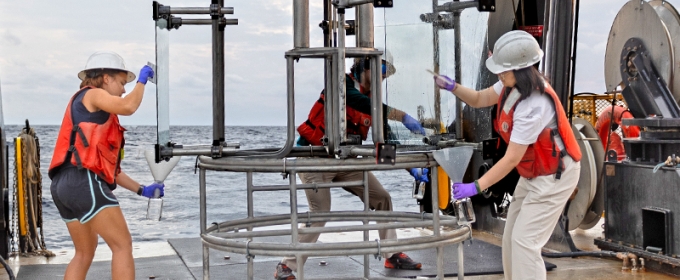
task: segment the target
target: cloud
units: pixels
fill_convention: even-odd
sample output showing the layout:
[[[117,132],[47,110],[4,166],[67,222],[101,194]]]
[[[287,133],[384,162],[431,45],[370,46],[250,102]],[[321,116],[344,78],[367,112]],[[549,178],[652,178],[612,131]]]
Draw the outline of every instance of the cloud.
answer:
[[[1,0],[0,5],[0,73],[5,124],[21,124],[27,118],[36,124],[59,124],[68,100],[77,89],[80,82],[76,76],[92,53],[99,50],[113,50],[123,56],[129,69],[136,72],[149,61],[155,61],[155,28],[151,16],[151,1],[127,0],[109,0],[19,1]],[[225,44],[226,122],[230,125],[285,125],[287,80],[285,52],[293,48],[292,29],[292,5],[290,0],[227,1],[227,5],[235,8],[235,14],[226,18],[238,18],[239,25],[225,27]],[[170,32],[170,51],[171,125],[210,125],[212,121],[212,40],[210,26],[184,26]],[[600,92],[604,90],[603,60],[609,29],[617,12],[626,0],[582,1],[577,60],[576,91],[591,91]],[[295,63],[296,123],[303,122],[323,86],[323,59],[304,59]],[[423,38],[402,36],[402,42],[390,41],[405,50],[411,46],[430,50],[396,58],[415,68],[409,70],[404,66],[399,69],[401,83],[416,85],[410,100],[430,104],[431,97],[421,97],[423,92],[431,92],[420,79],[421,75],[408,75],[409,71],[421,74],[431,58],[431,48],[424,46],[428,34],[415,34]],[[408,31],[411,25],[422,24],[417,16],[430,0],[397,2],[396,8],[375,11],[376,26],[383,26],[385,14],[389,25],[404,24],[397,28],[387,28],[393,32]],[[155,86],[149,83],[140,109],[132,116],[120,119],[125,124],[155,124]],[[322,47],[322,32],[317,26],[323,15],[322,1],[310,1],[310,42],[313,47]],[[163,4],[175,7],[207,6],[208,1],[164,0]],[[376,46],[384,45],[384,28],[376,27]],[[479,42],[465,41],[465,48],[479,47]],[[453,58],[449,49],[442,51],[444,60]],[[204,15],[183,15],[182,18],[208,18]],[[348,10],[347,19],[354,19],[354,11]],[[348,36],[347,45],[353,46],[354,38]],[[469,32],[474,34],[480,23],[476,23]],[[680,8],[679,0],[671,0],[673,5]],[[450,48],[452,43],[443,43],[441,47]],[[395,50],[395,56],[404,52]],[[127,91],[135,86],[129,83]]]

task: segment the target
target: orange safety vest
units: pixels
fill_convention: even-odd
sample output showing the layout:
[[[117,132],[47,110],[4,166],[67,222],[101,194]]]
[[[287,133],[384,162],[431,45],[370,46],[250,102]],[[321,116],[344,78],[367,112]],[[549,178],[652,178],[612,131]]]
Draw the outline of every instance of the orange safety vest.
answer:
[[[545,175],[556,174],[556,179],[560,179],[561,173],[565,168],[562,158],[568,154],[576,162],[580,161],[582,155],[579,146],[561,103],[556,94],[550,85],[546,84],[545,91],[553,100],[557,119],[557,129],[545,128],[539,135],[537,141],[529,146],[520,162],[516,168],[521,176],[529,179]],[[512,132],[514,110],[519,102],[516,100],[508,101],[515,103],[507,105],[512,107],[509,111],[503,110],[506,104],[502,104],[506,90],[504,88],[500,95],[497,108],[497,119],[493,126],[507,144],[509,143]],[[554,136],[559,136],[564,144],[566,150],[561,150],[556,144]]]
[[[114,184],[116,176],[120,173],[120,160],[121,150],[124,145],[124,134],[125,129],[119,123],[117,114],[109,114],[108,120],[103,124],[98,124],[90,122],[81,122],[74,126],[72,115],[72,105],[76,97],[92,87],[85,87],[78,91],[71,99],[67,107],[58,136],[55,146],[51,163],[48,172],[50,179],[54,176],[58,167],[70,159],[71,163],[79,168],[85,168],[93,172],[110,184]]]
[[[315,146],[323,145],[321,140],[325,134],[325,118],[324,103],[325,105],[324,93],[322,92],[319,99],[316,102],[311,109],[307,120],[298,127],[297,130],[301,136],[311,144]],[[366,140],[371,124],[371,115],[363,113],[350,107],[346,107],[347,130],[347,134],[360,135],[362,140]]]

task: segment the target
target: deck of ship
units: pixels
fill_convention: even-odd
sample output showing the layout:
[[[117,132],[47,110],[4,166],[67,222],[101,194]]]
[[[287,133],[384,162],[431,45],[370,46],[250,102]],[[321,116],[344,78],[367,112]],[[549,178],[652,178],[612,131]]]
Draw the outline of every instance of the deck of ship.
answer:
[[[202,279],[200,239],[196,238],[170,240],[165,242],[133,244],[133,253],[136,263],[136,279]],[[621,271],[622,262],[618,260],[588,257],[560,258],[544,259],[557,266],[548,272],[548,279],[677,279],[677,277],[651,271],[639,272]],[[489,280],[503,279],[502,270],[497,268],[500,262],[500,236],[474,231],[472,244],[466,242],[466,279]],[[63,271],[75,252],[71,249],[55,251],[56,257],[13,257],[8,261],[18,279],[63,279]],[[363,258],[350,256],[346,257],[312,258],[306,266],[306,276],[313,279],[336,277],[360,279]],[[235,254],[211,250],[211,275],[213,279],[242,279],[245,275],[245,257]],[[428,263],[429,259],[435,260],[430,252],[408,252],[413,258],[424,262],[423,271],[400,271],[388,270],[381,267],[381,262],[371,259],[371,277],[408,277],[413,278],[419,275],[429,275],[436,274],[436,265]],[[111,253],[107,246],[99,246],[92,266],[88,274],[88,279],[110,279],[110,265]],[[602,228],[598,225],[592,229],[586,231],[577,229],[571,232],[573,238],[578,247],[583,250],[598,250],[593,244],[593,239],[601,236]],[[256,256],[255,261],[256,270],[255,279],[271,279],[275,265],[279,258],[268,256]],[[403,229],[398,231],[400,238],[428,233],[428,229]],[[320,242],[330,242],[339,238],[347,240],[361,236],[350,234],[321,236]],[[447,279],[458,279],[454,276],[457,263],[446,268]],[[455,262],[455,250],[447,250],[451,257],[445,260]],[[0,274],[0,279],[10,279],[4,270]],[[477,273],[484,273],[484,269],[494,274],[468,276]],[[322,260],[326,265],[320,267]],[[475,266],[476,263],[484,266]]]

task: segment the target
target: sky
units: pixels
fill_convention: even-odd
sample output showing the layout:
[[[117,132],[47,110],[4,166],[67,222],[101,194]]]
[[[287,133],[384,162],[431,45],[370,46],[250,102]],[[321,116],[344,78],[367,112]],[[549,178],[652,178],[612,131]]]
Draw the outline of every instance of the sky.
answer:
[[[26,118],[33,124],[56,125],[60,123],[69,98],[77,91],[80,81],[76,75],[84,67],[88,57],[96,51],[109,50],[119,53],[125,60],[127,68],[136,73],[149,61],[155,61],[155,29],[152,17],[152,1],[140,0],[51,0],[0,0],[0,88],[2,92],[2,106],[5,124],[22,124]],[[286,125],[286,72],[284,52],[293,48],[292,29],[292,0],[255,0],[245,1],[225,0],[225,6],[234,7],[235,13],[226,18],[238,18],[239,26],[226,26],[225,39],[226,89],[226,125]],[[184,26],[170,32],[170,125],[212,125],[212,70],[211,35],[209,26]],[[605,92],[603,68],[605,49],[611,25],[618,11],[627,0],[584,0],[581,4],[577,50],[577,60],[575,92]],[[323,86],[323,60],[301,60],[296,65],[295,79],[296,123],[303,122]],[[155,86],[148,82],[142,104],[134,115],[120,118],[123,125],[156,125]],[[322,33],[316,26],[322,19],[321,1],[311,1],[311,46],[322,46]],[[159,3],[174,7],[208,7],[210,0],[194,1],[166,0]],[[668,1],[680,8],[680,0]],[[207,16],[183,16],[183,18],[207,18]],[[396,1],[394,11],[399,9],[400,1]],[[129,91],[135,86],[131,83],[125,87]],[[353,18],[354,12],[348,12],[348,18]]]

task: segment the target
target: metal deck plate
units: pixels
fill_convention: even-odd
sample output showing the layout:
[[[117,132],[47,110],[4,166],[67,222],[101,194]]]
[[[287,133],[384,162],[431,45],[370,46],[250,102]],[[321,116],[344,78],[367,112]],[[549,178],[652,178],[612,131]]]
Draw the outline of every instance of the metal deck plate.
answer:
[[[322,279],[361,279],[363,268],[363,256],[349,256],[347,257],[318,257],[310,258],[305,266],[305,278]],[[464,243],[465,257],[464,261],[465,275],[503,274],[501,254],[501,247],[475,239],[472,243],[468,241]],[[385,269],[383,265],[384,259],[379,261],[371,256],[370,261],[371,277],[403,277],[413,278],[417,276],[436,276],[436,248],[423,250],[405,252],[413,259],[423,264],[422,270],[403,270]],[[210,269],[211,279],[247,279],[247,268],[245,255],[219,251],[210,249]],[[167,240],[175,249],[196,279],[202,279],[202,255],[201,242],[199,238],[184,238]],[[254,279],[268,279],[272,278],[276,265],[282,257],[262,256],[255,256],[254,261]],[[444,247],[445,276],[450,277],[457,275],[457,249],[456,245]],[[271,237],[272,241],[277,240],[281,241],[288,240],[290,237]],[[546,268],[550,270],[557,267],[553,264],[546,262]],[[326,260],[327,266],[319,266],[320,260]],[[231,256],[228,261],[223,258],[227,255]]]

